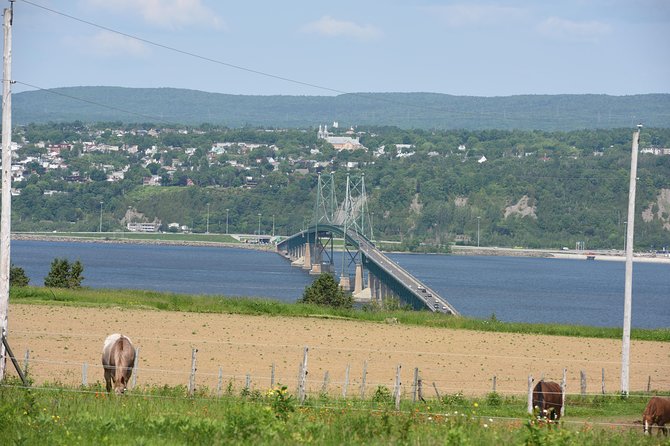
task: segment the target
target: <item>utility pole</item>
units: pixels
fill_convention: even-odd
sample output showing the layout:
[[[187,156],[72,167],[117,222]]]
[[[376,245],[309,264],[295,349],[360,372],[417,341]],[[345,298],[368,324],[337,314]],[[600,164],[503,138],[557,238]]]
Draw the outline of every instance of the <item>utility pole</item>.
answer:
[[[207,203],[207,210],[206,227],[206,234],[209,234],[209,219],[210,203]]]
[[[628,395],[629,391],[629,369],[631,318],[632,296],[633,249],[635,206],[636,184],[637,179],[636,174],[637,168],[638,148],[641,129],[643,125],[639,124],[636,132],[633,136],[631,155],[631,167],[629,189],[628,211],[626,231],[625,262],[625,285],[622,351],[621,382],[621,391],[623,395]]]
[[[480,245],[480,216],[477,216],[477,247],[481,246]]]
[[[229,210],[230,209],[226,208],[226,234],[229,234],[229,225],[228,227],[229,219]]]
[[[99,231],[101,234],[102,230],[102,218],[103,206],[104,202],[102,201],[100,201],[100,208],[99,225]]]
[[[275,216],[273,213],[272,218],[272,235],[274,238],[275,234]]]
[[[258,213],[258,235],[260,239],[260,225],[261,217],[261,213]]]
[[[9,282],[10,264],[11,216],[11,115],[12,108],[11,103],[11,50],[11,31],[13,16],[13,1],[10,1],[10,9],[4,9],[4,19],[3,23],[4,31],[3,76],[2,119],[2,188],[0,196],[1,200],[0,233],[0,334],[3,338],[7,335],[8,327]],[[6,361],[6,351],[4,342],[0,342],[0,381],[4,380]]]

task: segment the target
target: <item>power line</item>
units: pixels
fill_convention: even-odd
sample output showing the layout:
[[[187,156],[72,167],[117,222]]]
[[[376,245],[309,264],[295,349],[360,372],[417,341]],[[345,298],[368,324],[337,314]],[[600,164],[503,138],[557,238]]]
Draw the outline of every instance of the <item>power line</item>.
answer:
[[[370,95],[359,93],[353,93],[338,89],[274,74],[246,67],[177,48],[127,33],[118,30],[67,14],[27,0],[21,0],[22,2],[60,16],[97,28],[157,47],[163,49],[230,68],[278,80],[343,95],[349,95],[374,101],[387,103],[424,110],[461,114],[460,115],[464,117],[480,117],[485,115],[492,116],[502,116],[505,120],[509,120],[506,113],[490,112],[465,112],[457,110],[450,110],[442,108],[402,102],[383,97]]]

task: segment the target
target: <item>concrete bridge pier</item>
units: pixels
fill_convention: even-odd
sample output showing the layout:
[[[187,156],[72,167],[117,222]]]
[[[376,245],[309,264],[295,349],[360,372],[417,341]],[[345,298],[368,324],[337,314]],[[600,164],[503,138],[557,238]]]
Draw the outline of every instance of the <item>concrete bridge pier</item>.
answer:
[[[350,277],[347,275],[343,274],[340,278],[339,285],[341,289],[347,292],[351,291],[351,284]]]
[[[310,245],[311,244],[307,243],[303,245],[304,247],[304,256],[303,269],[307,270],[311,270],[312,269],[312,265],[310,249]]]
[[[358,263],[357,263],[355,267],[354,288],[354,294],[358,294],[362,291],[364,287],[363,278],[363,269],[362,264]]]

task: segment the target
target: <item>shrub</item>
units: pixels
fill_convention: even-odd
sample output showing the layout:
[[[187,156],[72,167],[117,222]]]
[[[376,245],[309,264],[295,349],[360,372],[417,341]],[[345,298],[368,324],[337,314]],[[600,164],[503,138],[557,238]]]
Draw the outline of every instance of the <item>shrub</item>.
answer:
[[[309,303],[337,308],[353,308],[353,299],[351,295],[343,291],[339,286],[332,275],[323,272],[310,286],[305,288],[305,292],[299,302],[305,303]]]
[[[25,272],[23,268],[11,265],[10,270],[10,275],[9,279],[10,283],[10,286],[16,286],[21,287],[29,285],[29,279]]]
[[[82,275],[84,268],[80,261],[76,261],[71,265],[67,259],[59,259],[57,258],[52,261],[50,270],[44,281],[44,285],[47,287],[62,288],[79,288],[84,278]]]

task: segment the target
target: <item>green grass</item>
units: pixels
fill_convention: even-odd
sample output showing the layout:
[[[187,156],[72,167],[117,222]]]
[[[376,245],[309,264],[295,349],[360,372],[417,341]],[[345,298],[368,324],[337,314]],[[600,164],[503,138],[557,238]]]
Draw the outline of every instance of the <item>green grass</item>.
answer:
[[[489,319],[478,319],[448,316],[427,311],[392,311],[357,309],[345,310],[296,303],[287,303],[269,299],[216,296],[191,295],[139,290],[82,289],[55,289],[28,286],[30,287],[13,287],[10,291],[10,301],[18,303],[71,305],[78,306],[122,306],[128,308],[136,308],[205,313],[250,314],[295,317],[317,317],[344,318],[360,321],[379,322],[383,323],[389,320],[395,320],[399,323],[409,325],[483,331],[615,339],[622,338],[622,329],[572,325],[516,323],[501,322],[493,316]],[[670,329],[632,329],[631,339],[670,342]]]
[[[531,422],[520,399],[490,399],[469,400],[456,396],[415,404],[405,400],[397,412],[390,400],[344,400],[322,396],[308,399],[303,405],[298,405],[294,396],[277,388],[270,392],[253,391],[229,392],[219,397],[209,395],[206,389],[189,398],[184,387],[158,387],[133,390],[120,397],[104,394],[100,384],[75,389],[54,385],[36,389],[7,386],[0,386],[0,434],[4,444],[112,444],[172,445],[191,444],[217,444],[292,445],[305,443],[322,445],[365,444],[371,445],[412,444],[432,445],[453,444],[488,445],[492,444],[563,445],[643,445],[662,444],[662,438],[643,436],[641,426],[630,424],[639,418],[647,398],[607,398],[608,414],[627,421],[626,426],[587,422],[575,415],[569,416],[557,426],[548,427],[545,423]],[[602,412],[602,403],[584,401],[585,410],[592,409],[594,414]]]

